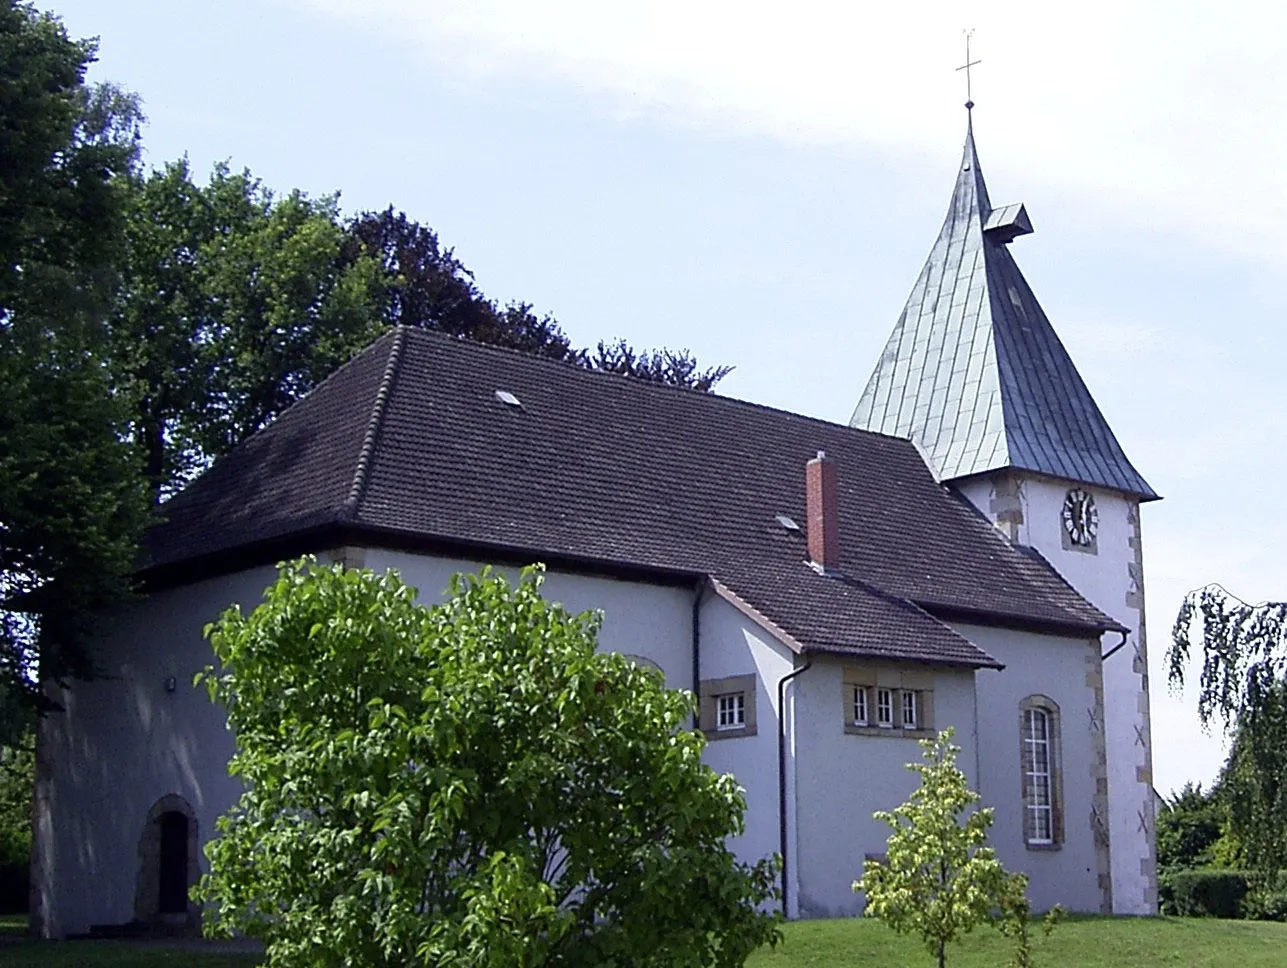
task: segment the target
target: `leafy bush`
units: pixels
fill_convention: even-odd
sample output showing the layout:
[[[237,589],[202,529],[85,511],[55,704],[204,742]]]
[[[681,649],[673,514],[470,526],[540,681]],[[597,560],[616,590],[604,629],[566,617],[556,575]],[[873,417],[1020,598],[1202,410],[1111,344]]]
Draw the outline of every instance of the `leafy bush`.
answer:
[[[397,576],[322,566],[308,559],[282,567],[263,604],[247,617],[231,608],[208,632],[222,669],[203,674],[212,696],[227,708],[238,746],[228,769],[247,783],[239,802],[217,822],[219,837],[206,848],[212,867],[199,889],[217,933],[239,931],[264,940],[272,967],[451,965],[455,968],[562,965],[737,966],[758,946],[777,939],[777,916],[767,911],[777,871],[772,859],[744,866],[727,850],[726,837],[742,833],[745,800],[733,778],[702,764],[703,736],[685,728],[694,709],[691,695],[664,688],[661,676],[618,655],[596,653],[597,616],[574,616],[541,598],[539,570],[528,569],[516,587],[490,574],[453,579],[450,602],[425,608]]]
[[[1214,917],[1235,919],[1243,917],[1243,902],[1249,891],[1248,877],[1244,872],[1207,869],[1167,871],[1159,877],[1159,897],[1163,914],[1196,917]]]

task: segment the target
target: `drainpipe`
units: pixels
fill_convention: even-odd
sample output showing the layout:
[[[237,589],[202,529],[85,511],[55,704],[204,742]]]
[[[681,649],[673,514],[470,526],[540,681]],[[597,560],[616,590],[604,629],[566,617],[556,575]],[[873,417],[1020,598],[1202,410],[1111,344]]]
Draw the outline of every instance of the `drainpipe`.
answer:
[[[700,678],[700,609],[709,585],[709,577],[703,576],[697,581],[694,591],[691,634],[692,648],[692,690],[695,700],[692,729],[696,731],[700,728],[700,711],[701,707]]]
[[[1105,661],[1124,647],[1127,643],[1129,636],[1129,632],[1125,631],[1118,631],[1122,638],[1120,642],[1106,653],[1101,656],[1101,661]]]
[[[786,744],[785,687],[788,682],[798,677],[811,668],[812,659],[806,655],[805,664],[778,680],[778,772],[779,798],[779,827],[781,866],[782,908],[784,916],[788,916],[789,909],[788,900],[788,842],[786,760]]]

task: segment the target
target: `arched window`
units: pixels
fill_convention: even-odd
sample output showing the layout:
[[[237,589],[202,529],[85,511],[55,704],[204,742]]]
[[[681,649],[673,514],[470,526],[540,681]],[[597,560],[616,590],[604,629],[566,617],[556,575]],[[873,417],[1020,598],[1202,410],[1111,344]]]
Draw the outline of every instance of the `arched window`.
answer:
[[[1025,843],[1031,849],[1054,849],[1063,842],[1063,822],[1059,706],[1046,696],[1033,695],[1020,703],[1020,766],[1023,803],[1023,828]]]
[[[635,654],[622,653],[623,657],[640,667],[653,669],[664,674],[664,671],[658,663],[644,656]]]

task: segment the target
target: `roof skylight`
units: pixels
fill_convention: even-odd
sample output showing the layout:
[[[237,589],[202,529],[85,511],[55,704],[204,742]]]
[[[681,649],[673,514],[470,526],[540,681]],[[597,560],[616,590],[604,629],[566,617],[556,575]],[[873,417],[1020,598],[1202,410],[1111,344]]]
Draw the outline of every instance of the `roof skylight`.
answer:
[[[801,529],[797,522],[788,515],[780,514],[775,517],[776,522],[782,527],[788,531],[799,532]]]
[[[522,408],[522,404],[518,397],[508,390],[499,389],[495,391],[495,398],[505,405],[516,408]]]

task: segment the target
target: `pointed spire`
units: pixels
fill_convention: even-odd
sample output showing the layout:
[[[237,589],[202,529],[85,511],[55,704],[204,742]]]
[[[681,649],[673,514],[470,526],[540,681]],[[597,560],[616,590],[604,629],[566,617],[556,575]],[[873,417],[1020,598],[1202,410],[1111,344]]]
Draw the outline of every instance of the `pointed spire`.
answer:
[[[970,111],[961,164],[948,213],[926,263],[849,423],[855,427],[914,439],[941,480],[952,480],[1009,466],[1134,494],[1146,500],[1157,496],[1129,462],[1009,252],[1008,242],[1033,230],[1025,208],[1018,204],[992,209],[977,153]]]
[[[972,102],[967,102],[967,131],[958,181],[954,194],[954,201],[957,197],[968,198],[969,213],[985,219],[991,208],[985,182],[977,154],[972,123]]]

